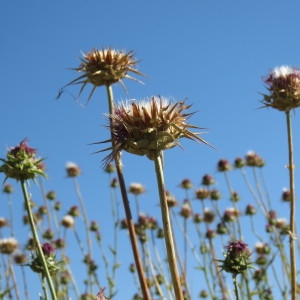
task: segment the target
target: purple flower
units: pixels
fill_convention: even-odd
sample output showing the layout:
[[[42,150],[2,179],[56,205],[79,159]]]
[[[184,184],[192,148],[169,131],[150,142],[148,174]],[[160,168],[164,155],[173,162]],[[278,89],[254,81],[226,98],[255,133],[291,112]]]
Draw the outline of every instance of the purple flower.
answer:
[[[50,256],[54,253],[55,249],[50,243],[43,243],[41,247],[43,252],[45,256]]]
[[[232,242],[228,244],[225,248],[229,250],[227,251],[233,253],[237,254],[240,254],[245,251],[249,252],[248,251],[248,245],[245,243],[241,241],[234,241],[236,242]]]

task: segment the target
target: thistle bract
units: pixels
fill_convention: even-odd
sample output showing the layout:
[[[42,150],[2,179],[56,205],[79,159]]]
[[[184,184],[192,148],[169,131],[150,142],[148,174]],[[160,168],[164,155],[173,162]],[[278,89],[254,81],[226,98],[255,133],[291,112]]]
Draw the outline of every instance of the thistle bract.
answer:
[[[7,152],[6,159],[0,159],[4,163],[0,168],[0,172],[3,172],[6,176],[6,178],[13,178],[17,180],[24,180],[33,179],[39,175],[46,176],[41,165],[42,159],[36,157],[36,149],[31,148],[26,144],[26,140],[23,140],[19,145],[12,148]]]
[[[268,86],[269,95],[263,94],[264,98],[262,102],[264,103],[266,107],[271,107],[277,109],[281,111],[288,111],[296,108],[300,106],[300,71],[298,68],[291,66],[280,66],[282,67],[277,67],[270,71],[269,76],[263,79]]]
[[[110,121],[108,128],[112,134],[112,139],[105,142],[113,142],[114,146],[105,150],[111,149],[112,153],[106,158],[109,163],[119,152],[123,150],[136,155],[146,155],[150,160],[160,151],[172,148],[180,144],[179,139],[184,137],[199,142],[208,143],[199,137],[199,133],[194,133],[189,130],[195,128],[199,129],[199,127],[188,124],[187,120],[193,114],[184,112],[191,107],[185,104],[185,101],[179,102],[174,102],[170,99],[159,96],[146,99],[138,103],[134,101],[128,104],[123,103],[115,108],[113,114],[109,115]]]

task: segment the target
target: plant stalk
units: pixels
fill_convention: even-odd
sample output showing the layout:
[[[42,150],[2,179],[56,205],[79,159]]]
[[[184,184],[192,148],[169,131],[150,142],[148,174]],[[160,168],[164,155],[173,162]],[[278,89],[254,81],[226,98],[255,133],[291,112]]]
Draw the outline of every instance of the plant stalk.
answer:
[[[155,167],[157,178],[158,189],[159,191],[160,203],[162,218],[163,225],[165,238],[166,247],[168,262],[171,274],[172,281],[176,300],[184,300],[183,296],[181,286],[176,260],[175,250],[174,245],[172,231],[169,214],[169,209],[168,209],[166,193],[164,182],[164,178],[162,164],[162,160],[161,153],[158,152],[154,159]]]
[[[290,237],[289,241],[290,245],[290,254],[291,276],[291,300],[297,300],[297,272],[296,268],[295,245],[295,238],[296,234],[295,227],[296,203],[295,194],[294,171],[295,165],[294,167],[293,146],[293,139],[292,132],[291,119],[290,110],[287,110],[286,113],[287,128],[288,140],[288,150],[289,160],[288,169],[289,171],[290,189],[291,198],[290,203]]]
[[[38,255],[39,255],[42,261],[43,266],[44,270],[44,274],[42,274],[42,277],[46,277],[47,282],[50,292],[52,299],[53,300],[57,300],[57,299],[53,283],[52,282],[51,276],[49,272],[46,260],[42,249],[34,222],[34,220],[32,212],[30,205],[30,200],[27,193],[26,184],[24,180],[21,180],[21,184],[23,195],[25,202],[25,206],[27,211],[29,222],[35,243],[36,243]]]
[[[150,297],[144,274],[141,258],[139,252],[136,236],[135,229],[130,207],[124,178],[122,168],[122,162],[119,153],[115,159],[116,168],[120,187],[120,188],[125,212],[130,239],[132,249],[136,266],[140,284],[144,300],[150,300]],[[114,105],[112,85],[106,86],[108,98],[109,108],[109,113],[112,114],[114,109]],[[112,146],[114,147],[113,135],[112,137]]]

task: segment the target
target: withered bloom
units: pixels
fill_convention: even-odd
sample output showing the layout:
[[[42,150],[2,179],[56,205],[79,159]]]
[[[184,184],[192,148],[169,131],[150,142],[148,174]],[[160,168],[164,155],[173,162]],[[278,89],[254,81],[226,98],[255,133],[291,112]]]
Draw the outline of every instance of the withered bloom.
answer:
[[[187,121],[192,114],[184,112],[192,105],[186,105],[185,100],[181,102],[172,102],[172,99],[166,98],[160,96],[156,97],[154,96],[138,103],[134,101],[128,104],[123,103],[115,107],[114,113],[109,116],[111,123],[108,127],[112,134],[112,139],[104,142],[114,142],[114,146],[101,151],[112,150],[111,154],[105,159],[108,164],[120,151],[124,150],[130,153],[143,156],[146,155],[149,159],[153,159],[156,154],[161,151],[172,148],[180,144],[179,139],[184,137],[198,142],[202,142],[209,145],[206,141],[199,137],[199,133],[194,133],[189,130],[193,128],[200,129],[196,126],[190,125]]]
[[[76,84],[82,84],[79,94],[80,95],[88,83],[92,84],[93,87],[87,101],[89,101],[96,88],[102,86],[108,86],[115,83],[120,82],[126,92],[126,88],[122,80],[125,78],[133,80],[142,83],[137,79],[127,74],[130,72],[142,76],[144,75],[135,68],[138,62],[134,57],[134,53],[132,50],[128,52],[121,50],[117,50],[110,48],[104,50],[103,46],[101,50],[95,49],[85,54],[83,52],[83,58],[80,58],[81,62],[80,67],[72,69],[83,74],[65,86]]]
[[[300,71],[298,68],[291,66],[280,66],[282,67],[277,67],[270,71],[269,75],[263,79],[268,86],[269,95],[263,94],[264,98],[262,102],[267,107],[271,107],[277,109],[281,111],[288,111],[296,108],[300,106]]]

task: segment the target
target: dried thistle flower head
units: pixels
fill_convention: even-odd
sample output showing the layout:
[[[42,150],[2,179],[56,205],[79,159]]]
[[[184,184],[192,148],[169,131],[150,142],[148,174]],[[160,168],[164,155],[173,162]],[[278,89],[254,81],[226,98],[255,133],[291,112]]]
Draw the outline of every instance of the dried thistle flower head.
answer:
[[[81,62],[80,67],[72,69],[83,74],[66,85],[66,86],[74,84],[82,84],[79,94],[80,95],[88,83],[92,84],[93,87],[87,101],[89,101],[96,88],[102,86],[108,86],[118,82],[120,82],[126,92],[126,88],[122,80],[125,78],[133,80],[142,83],[137,79],[127,74],[130,72],[142,76],[144,75],[135,68],[138,62],[134,57],[134,53],[132,50],[128,52],[121,50],[117,50],[110,48],[104,50],[103,46],[101,50],[95,49],[85,54],[83,52],[83,58],[80,58]]]
[[[153,159],[160,151],[172,148],[180,144],[179,139],[184,137],[195,141],[204,143],[209,145],[206,141],[199,137],[199,133],[194,133],[189,130],[195,128],[200,129],[196,126],[190,125],[187,121],[192,114],[185,112],[191,106],[185,104],[185,100],[181,102],[174,102],[169,98],[165,98],[160,96],[156,97],[154,96],[138,103],[134,101],[128,104],[123,103],[115,107],[113,114],[109,115],[111,126],[107,126],[112,133],[112,139],[114,146],[104,150],[112,150],[112,153],[105,159],[109,163],[122,150],[141,156],[146,155],[149,159]]]
[[[284,66],[277,67],[270,71],[269,75],[263,79],[268,86],[269,95],[263,94],[264,98],[262,102],[265,104],[265,107],[271,107],[277,109],[281,111],[288,111],[296,108],[300,106],[300,71],[297,67],[282,65]]]
[[[39,175],[46,177],[46,175],[43,170],[40,166],[42,159],[36,157],[36,149],[31,148],[26,144],[26,139],[23,139],[20,144],[8,150],[7,154],[5,159],[0,158],[3,163],[0,167],[0,172],[2,172],[6,175],[6,179],[9,178],[13,178],[17,180],[27,180],[36,178]]]

